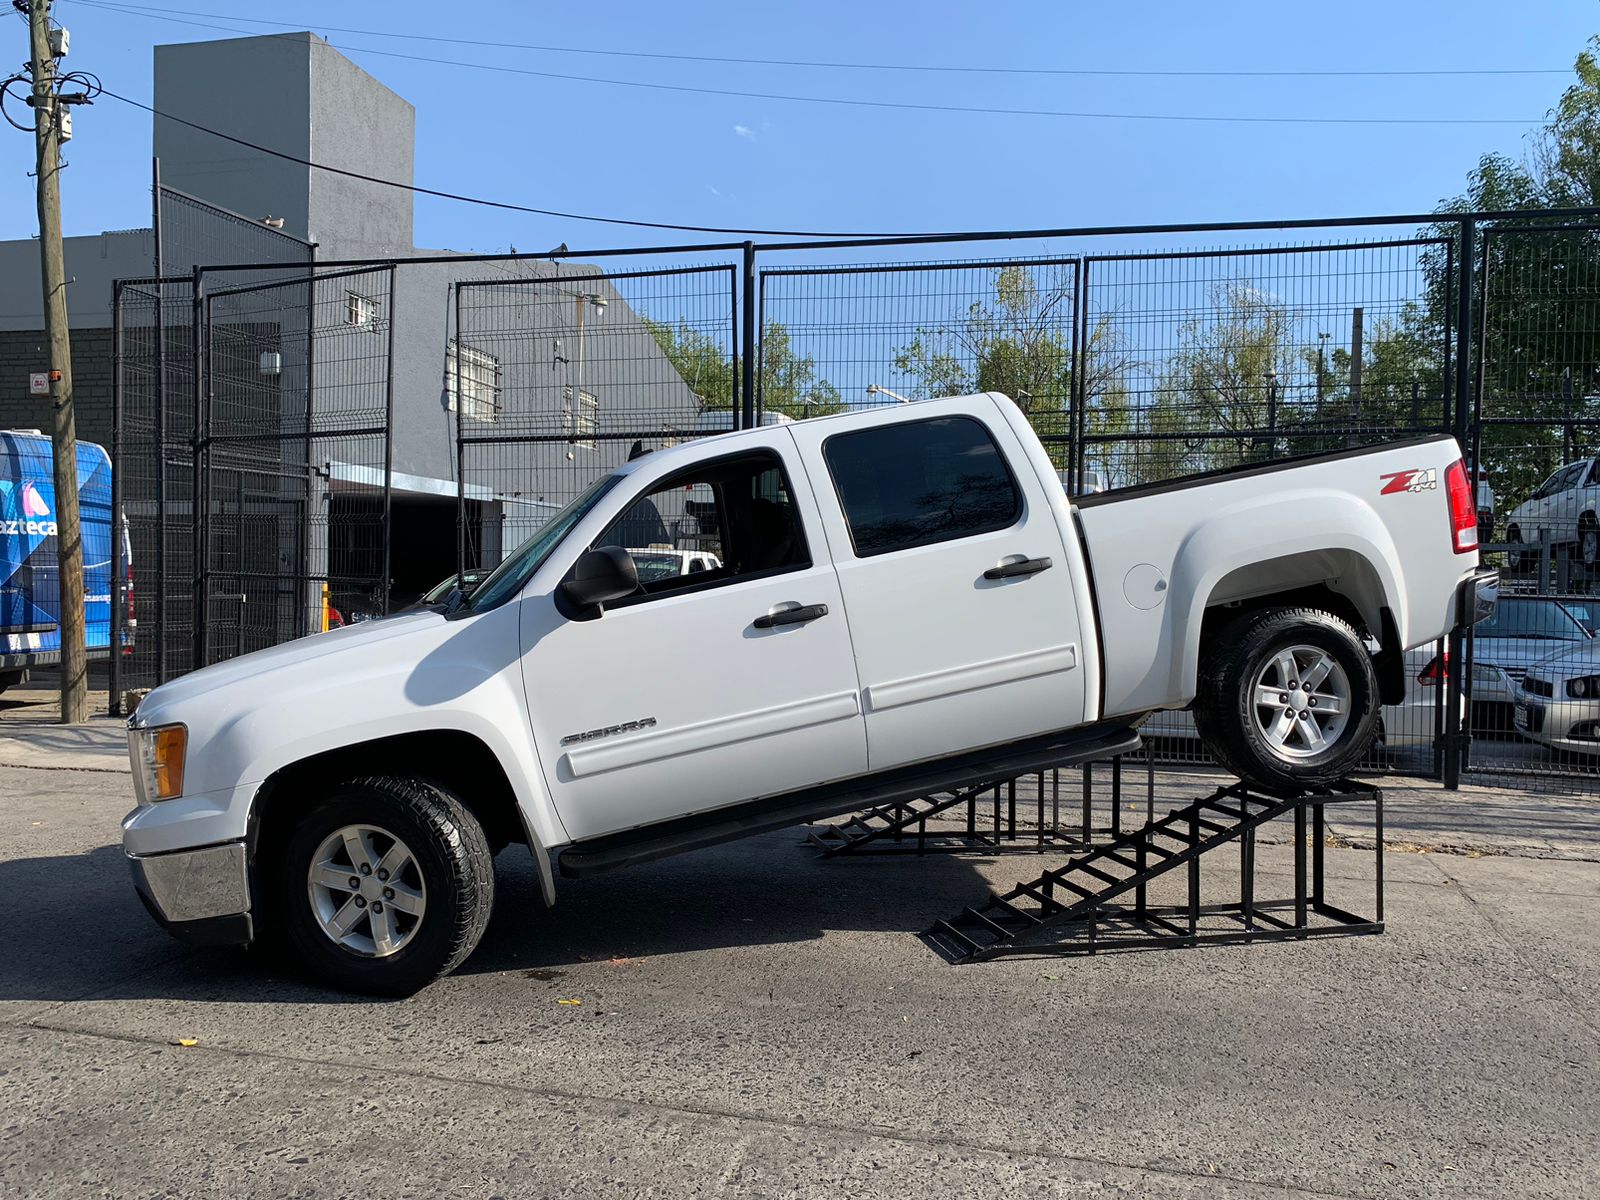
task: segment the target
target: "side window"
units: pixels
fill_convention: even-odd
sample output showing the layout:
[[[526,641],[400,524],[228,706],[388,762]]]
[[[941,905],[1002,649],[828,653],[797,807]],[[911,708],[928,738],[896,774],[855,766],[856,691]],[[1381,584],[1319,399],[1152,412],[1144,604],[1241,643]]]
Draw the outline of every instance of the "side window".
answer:
[[[596,540],[595,545],[627,548],[639,571],[640,595],[618,603],[625,604],[688,588],[699,588],[811,565],[803,529],[784,470],[775,454],[759,453],[700,464],[657,483],[623,512]]]
[[[1022,513],[1022,498],[1011,473],[991,435],[980,422],[963,416],[906,422],[835,436],[825,442],[823,452],[841,503],[857,557],[867,557],[1004,529],[1015,523]]]

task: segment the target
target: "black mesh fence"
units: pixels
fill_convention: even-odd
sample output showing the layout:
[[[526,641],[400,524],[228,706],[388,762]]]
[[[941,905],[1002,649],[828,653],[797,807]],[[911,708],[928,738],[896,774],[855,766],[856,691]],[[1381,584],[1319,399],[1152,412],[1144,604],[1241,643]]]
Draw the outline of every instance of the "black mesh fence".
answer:
[[[772,423],[976,390],[1005,392],[1028,415],[1067,487],[1079,493],[1162,481],[1201,471],[1466,428],[1488,561],[1506,570],[1507,628],[1523,621],[1533,634],[1478,629],[1461,668],[1468,765],[1590,788],[1600,760],[1600,699],[1589,716],[1586,668],[1600,551],[1600,373],[1600,232],[1593,227],[1492,227],[1473,266],[1476,402],[1458,410],[1461,265],[1454,234],[1321,240],[1292,229],[1271,245],[1147,249],[1099,234],[1083,253],[1014,254],[953,244],[936,252],[982,254],[957,261],[812,263],[793,247],[758,255],[748,277],[734,260],[692,266],[666,253],[627,268],[527,258],[382,264],[309,276],[304,243],[176,195],[162,197],[169,260],[255,248],[249,270],[207,270],[198,323],[190,280],[122,287],[118,479],[133,541],[136,636],[122,662],[125,686],[149,686],[195,665],[406,605],[458,571],[494,565],[596,479],[637,454],[738,427],[748,364],[757,419]],[[1367,767],[1435,777],[1443,770],[1451,664],[1440,643],[1407,652],[1405,699],[1383,709],[1383,736]],[[1204,768],[1206,759],[1187,713],[1158,714],[1146,728],[1166,764]],[[691,494],[649,542],[703,549]],[[862,255],[908,253],[879,244]]]
[[[114,599],[113,619],[129,618],[123,639],[129,646],[116,662],[116,686],[112,688],[112,705],[119,705],[121,690],[151,687],[192,669],[194,556],[193,552],[194,422],[193,289],[190,280],[126,283],[118,291],[119,336],[114,450],[116,482],[129,535],[131,567],[123,586],[132,588],[133,603]]]
[[[1475,731],[1467,763],[1479,775],[1541,775],[1546,785],[1591,790],[1600,771],[1600,656],[1593,636],[1600,625],[1600,474],[1593,457],[1600,452],[1600,231],[1592,226],[1553,228],[1536,226],[1485,230],[1480,280],[1481,316],[1474,435],[1481,533],[1496,549],[1487,556],[1502,569],[1504,596],[1496,614],[1473,631],[1467,646],[1470,668],[1469,701]]]
[[[492,567],[594,481],[634,455],[736,427],[739,395],[735,269],[730,266],[687,267],[645,272],[585,270],[529,262],[524,275],[462,281],[455,286],[456,331],[447,348],[446,401],[457,425],[461,568]],[[660,537],[684,549],[697,531],[686,510]]]
[[[1084,261],[1086,308],[1082,329],[1084,464],[1110,487],[1150,483],[1210,470],[1448,430],[1451,297],[1439,272],[1449,261],[1450,243],[1439,238],[1088,257]]]

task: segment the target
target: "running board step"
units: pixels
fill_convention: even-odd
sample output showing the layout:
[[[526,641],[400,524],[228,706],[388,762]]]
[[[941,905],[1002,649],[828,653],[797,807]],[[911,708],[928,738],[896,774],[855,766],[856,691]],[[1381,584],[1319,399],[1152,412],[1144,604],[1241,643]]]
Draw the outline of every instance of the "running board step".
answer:
[[[887,811],[939,793],[966,791],[1053,767],[1067,766],[1133,752],[1142,745],[1137,730],[1117,720],[1028,739],[1010,744],[739,804],[573,843],[559,854],[561,875],[573,878],[627,866],[752,835],[867,809]]]

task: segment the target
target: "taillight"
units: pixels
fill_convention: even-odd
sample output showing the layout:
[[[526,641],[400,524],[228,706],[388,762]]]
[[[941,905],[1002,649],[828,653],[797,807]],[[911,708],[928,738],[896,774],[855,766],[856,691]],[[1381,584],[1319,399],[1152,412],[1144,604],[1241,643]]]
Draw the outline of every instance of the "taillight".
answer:
[[[1460,458],[1447,468],[1445,478],[1452,530],[1452,546],[1455,553],[1466,553],[1478,550],[1478,526],[1476,508],[1464,462]]]
[[[1448,650],[1431,660],[1417,676],[1417,682],[1423,686],[1438,686],[1447,683],[1449,659]]]

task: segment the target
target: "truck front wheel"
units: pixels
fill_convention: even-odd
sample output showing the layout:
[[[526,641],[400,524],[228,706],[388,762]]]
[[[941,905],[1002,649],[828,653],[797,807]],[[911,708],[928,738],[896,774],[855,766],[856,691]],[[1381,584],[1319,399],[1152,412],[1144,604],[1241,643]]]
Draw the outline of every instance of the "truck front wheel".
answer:
[[[493,902],[494,880],[491,852],[481,825],[457,798],[441,787],[408,778],[379,776],[342,782],[298,821],[280,863],[278,896],[289,946],[312,973],[335,988],[395,996],[409,995],[455,968],[473,951],[485,929]]]
[[[1202,653],[1194,713],[1197,730],[1219,762],[1247,782],[1275,792],[1290,792],[1340,779],[1358,764],[1375,738],[1379,719],[1378,687],[1372,661],[1356,631],[1342,619],[1317,609],[1287,608],[1252,611],[1213,631]]]

